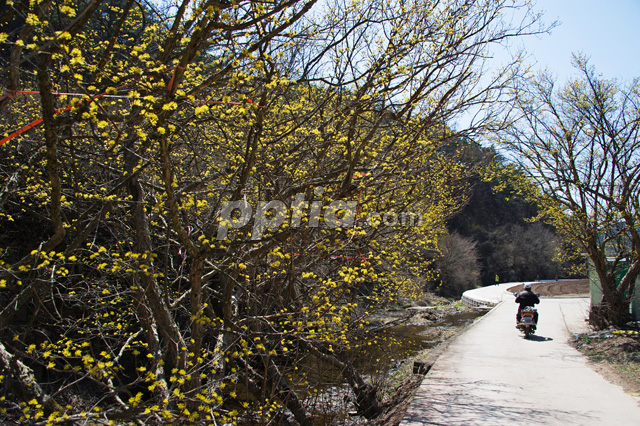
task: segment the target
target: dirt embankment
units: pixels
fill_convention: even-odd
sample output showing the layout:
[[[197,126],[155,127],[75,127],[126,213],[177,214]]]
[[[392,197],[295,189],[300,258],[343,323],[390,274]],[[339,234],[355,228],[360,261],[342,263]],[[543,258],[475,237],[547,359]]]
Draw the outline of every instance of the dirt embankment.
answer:
[[[544,297],[563,296],[586,296],[589,292],[589,279],[579,279],[577,280],[556,281],[550,282],[541,282],[532,284],[532,292],[540,294]],[[523,290],[523,285],[516,285],[508,289],[509,292],[519,292]]]
[[[640,333],[636,324],[624,330],[612,329],[589,333],[578,336],[574,339],[573,344],[578,350],[589,357],[592,368],[598,372],[609,381],[622,387],[628,393],[636,397],[640,396]]]

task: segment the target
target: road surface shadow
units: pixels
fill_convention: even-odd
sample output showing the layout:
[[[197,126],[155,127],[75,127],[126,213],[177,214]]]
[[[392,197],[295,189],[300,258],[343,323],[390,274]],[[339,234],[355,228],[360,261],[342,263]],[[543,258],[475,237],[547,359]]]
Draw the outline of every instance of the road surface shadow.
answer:
[[[423,382],[424,390],[412,403],[412,409],[405,414],[402,424],[408,426],[436,425],[441,426],[464,426],[477,425],[510,426],[521,424],[538,424],[553,425],[576,424],[593,424],[594,419],[591,414],[569,409],[565,410],[546,407],[536,407],[527,401],[522,389],[515,388],[488,381],[460,381],[456,379],[438,378]]]
[[[552,341],[553,339],[554,338],[535,335],[531,335],[527,340],[537,342],[543,342]],[[524,339],[525,339],[524,335],[523,338]]]

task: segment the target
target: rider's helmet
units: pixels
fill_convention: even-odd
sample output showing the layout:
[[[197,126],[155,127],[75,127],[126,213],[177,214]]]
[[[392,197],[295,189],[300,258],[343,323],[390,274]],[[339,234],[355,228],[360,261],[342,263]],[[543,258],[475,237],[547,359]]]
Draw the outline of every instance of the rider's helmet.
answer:
[[[531,287],[531,283],[524,283],[523,285],[525,289],[530,289]]]

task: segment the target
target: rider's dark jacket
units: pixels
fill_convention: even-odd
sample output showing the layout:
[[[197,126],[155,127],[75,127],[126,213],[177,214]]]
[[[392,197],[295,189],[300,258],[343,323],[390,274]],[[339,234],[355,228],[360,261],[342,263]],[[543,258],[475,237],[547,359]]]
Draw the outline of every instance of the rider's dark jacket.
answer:
[[[531,289],[527,289],[521,292],[520,292],[515,301],[517,303],[519,303],[519,311],[528,306],[532,306],[532,307],[536,304],[540,303],[538,296],[534,293],[533,293]]]

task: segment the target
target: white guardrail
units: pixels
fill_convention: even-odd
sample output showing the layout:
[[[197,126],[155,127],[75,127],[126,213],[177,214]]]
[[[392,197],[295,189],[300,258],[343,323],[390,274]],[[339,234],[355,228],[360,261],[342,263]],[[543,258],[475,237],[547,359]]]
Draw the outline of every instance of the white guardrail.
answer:
[[[464,306],[477,308],[475,307],[493,307],[497,305],[497,303],[486,301],[477,300],[467,296],[463,294],[463,295],[461,300]]]
[[[506,290],[511,287],[522,285],[522,282],[509,282],[511,283],[506,283],[488,286],[475,289],[468,290],[463,293],[461,301],[465,306],[472,307],[493,307],[500,303],[506,295],[511,296]]]

